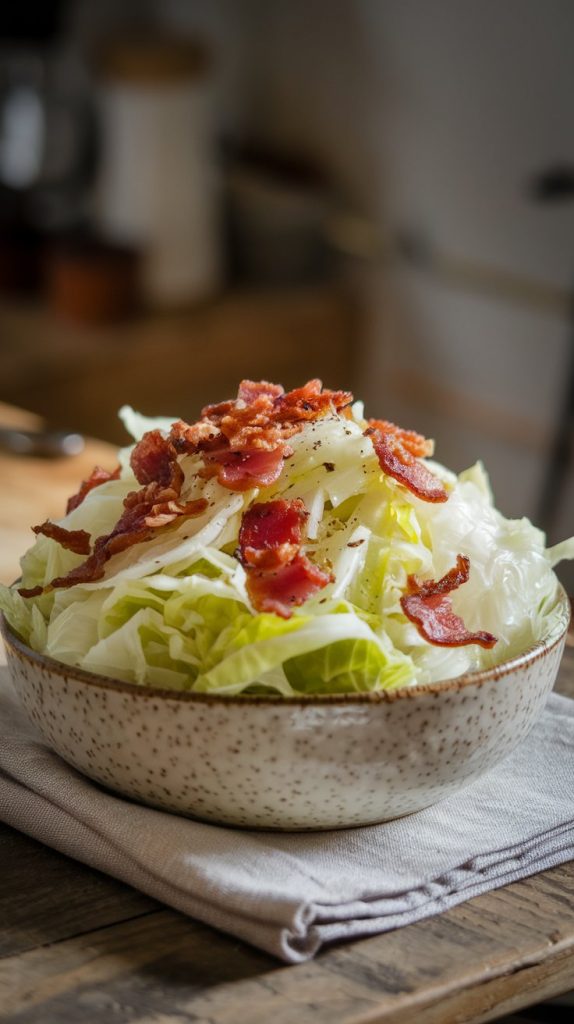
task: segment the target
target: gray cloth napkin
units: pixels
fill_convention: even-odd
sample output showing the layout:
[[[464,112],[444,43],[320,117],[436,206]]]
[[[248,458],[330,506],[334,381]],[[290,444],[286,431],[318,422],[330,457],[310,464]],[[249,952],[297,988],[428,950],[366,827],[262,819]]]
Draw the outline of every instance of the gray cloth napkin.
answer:
[[[568,860],[574,856],[574,701],[552,694],[542,719],[521,747],[484,777],[438,805],[399,820],[375,826],[323,833],[258,833],[208,825],[147,808],[110,794],[69,767],[43,744],[18,707],[5,668],[0,668],[0,819],[44,843],[113,876],[190,915],[293,963],[311,958],[325,943],[383,932],[434,915],[479,894]]]

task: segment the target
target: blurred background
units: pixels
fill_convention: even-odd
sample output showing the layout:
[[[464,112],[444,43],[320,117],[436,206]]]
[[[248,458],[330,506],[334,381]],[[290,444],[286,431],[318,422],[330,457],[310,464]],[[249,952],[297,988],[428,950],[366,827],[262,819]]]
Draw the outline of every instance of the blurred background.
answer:
[[[204,403],[231,396],[240,377],[267,378],[291,387],[313,375],[364,398],[369,412],[436,438],[438,458],[458,471],[482,457],[490,473],[498,504],[507,515],[528,515],[548,531],[551,542],[574,532],[574,300],[574,5],[568,0],[238,0],[23,0],[0,6],[0,401],[36,411],[50,424],[122,443],[115,410],[126,401],[146,413],[195,417]]]

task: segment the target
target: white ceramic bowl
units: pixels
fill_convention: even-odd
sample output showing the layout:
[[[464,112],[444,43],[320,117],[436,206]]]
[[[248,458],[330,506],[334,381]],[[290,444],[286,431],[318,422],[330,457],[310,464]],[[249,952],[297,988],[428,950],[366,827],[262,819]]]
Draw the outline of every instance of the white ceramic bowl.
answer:
[[[495,668],[438,683],[378,693],[303,697],[221,697],[141,687],[71,668],[30,650],[1,623],[13,680],[26,711],[52,749],[86,775],[109,788],[144,803],[208,821],[242,827],[290,830],[328,829],[369,824],[398,817],[433,804],[468,783],[506,756],[529,732],[543,708],[557,674],[570,616],[569,599],[561,592],[559,621],[545,640],[518,657]]]

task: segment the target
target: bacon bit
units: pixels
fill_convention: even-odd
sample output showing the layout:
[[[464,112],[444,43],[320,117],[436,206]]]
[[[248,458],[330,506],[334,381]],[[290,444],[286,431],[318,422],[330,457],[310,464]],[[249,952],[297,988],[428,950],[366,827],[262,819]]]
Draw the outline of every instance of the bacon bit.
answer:
[[[89,477],[83,481],[78,492],[69,498],[66,507],[66,514],[76,509],[83,501],[88,493],[96,487],[110,480],[117,480],[120,475],[121,467],[118,465],[114,471],[110,472],[98,466],[95,467]]]
[[[204,458],[208,469],[213,465],[217,465],[217,475],[219,482],[230,490],[239,491],[244,491],[254,487],[262,487],[269,486],[277,480],[281,474],[284,459],[292,453],[292,449],[284,443],[274,450],[232,451],[226,450],[216,454],[206,454]]]
[[[239,386],[238,393],[238,400],[250,404],[262,395],[266,395],[274,400],[284,394],[284,389],[281,385],[277,385],[266,381],[254,382],[250,380],[242,380]]]
[[[161,489],[156,485],[150,484],[141,491],[129,493],[124,502],[124,511],[111,533],[98,538],[95,543],[93,552],[86,561],[65,576],[53,579],[50,584],[50,588],[66,588],[76,584],[96,581],[104,576],[106,563],[115,555],[136,544],[147,542],[154,537],[156,529],[169,524],[181,517],[196,516],[202,514],[208,506],[207,500],[203,499],[186,503],[179,503],[172,489]]]
[[[485,648],[492,648],[498,639],[487,631],[469,632],[461,618],[454,613],[448,594],[469,580],[470,562],[467,556],[457,555],[457,565],[437,581],[432,580],[420,581],[414,574],[408,577],[406,594],[401,597],[401,606],[405,615],[416,625],[419,632],[428,642],[440,646],[463,646],[471,644],[477,644]]]
[[[301,499],[290,500],[279,499],[275,501],[254,504],[244,513],[240,530],[238,555],[247,573],[246,589],[255,609],[260,612],[273,612],[284,618],[291,617],[293,607],[301,604],[314,593],[331,582],[332,577],[313,564],[301,551],[303,528],[309,513]]]
[[[44,588],[38,585],[31,588],[18,588],[18,594],[25,598],[32,598],[40,595],[44,592]]]
[[[197,422],[201,423],[204,420],[209,420],[212,425],[220,422],[222,416],[230,412],[235,408],[236,400],[232,399],[205,406],[201,411],[201,419]]]
[[[171,466],[178,468],[169,470],[174,486],[164,486],[156,481],[151,481],[138,491],[130,492],[124,499],[124,511],[111,533],[97,538],[92,552],[87,559],[64,576],[53,579],[45,590],[67,588],[77,584],[97,581],[104,576],[106,564],[112,556],[136,544],[147,542],[153,538],[157,529],[172,523],[179,518],[201,515],[208,508],[208,501],[203,498],[188,502],[180,502],[180,493],[184,475],[176,461],[173,446],[171,451],[163,449],[169,456]],[[136,460],[136,465],[142,477],[147,474],[157,454],[162,448],[155,438],[149,441],[149,434],[144,436],[145,444]],[[156,459],[162,475],[167,478],[165,463],[160,459]],[[153,452],[148,462],[147,452]],[[154,431],[148,433],[156,435],[160,432]]]
[[[202,498],[183,503],[172,501],[162,504],[153,505],[150,515],[146,516],[144,520],[146,526],[155,528],[167,525],[174,521],[176,518],[185,517],[195,517],[205,512],[208,507],[208,501],[204,498]]]
[[[251,601],[257,611],[274,613],[285,619],[290,618],[294,606],[300,606],[311,596],[331,582],[332,577],[310,562],[306,556],[300,553],[276,571],[267,571],[257,570],[248,574],[246,588]]]
[[[225,442],[219,429],[213,423],[206,421],[200,421],[191,425],[180,420],[171,425],[169,438],[178,454],[195,454],[200,451],[207,450]]]
[[[290,422],[283,425],[275,421],[276,411],[274,404],[268,397],[262,396],[248,406],[236,406],[232,412],[223,416],[220,422],[221,432],[229,447],[236,450],[273,450],[300,430],[300,424]]]
[[[389,433],[384,434],[374,428],[370,427],[363,433],[371,439],[382,470],[395,479],[418,497],[429,502],[442,502],[448,500],[448,495],[442,484],[434,474],[406,448],[401,438],[397,434]]]
[[[298,554],[302,541],[302,532],[308,513],[302,500],[298,499],[292,500],[279,499],[275,501],[254,504],[244,513],[239,534],[239,550],[242,563],[245,569],[254,567],[267,570],[274,570],[288,562]]]
[[[47,520],[43,524],[33,527],[33,532],[37,535],[43,535],[58,542],[64,548],[78,554],[89,555],[91,548],[91,538],[89,533],[84,530],[69,530],[54,523]]]
[[[267,486],[276,481],[281,473],[283,461],[291,452],[286,443],[290,437],[299,432],[307,422],[319,419],[332,411],[344,409],[353,399],[349,392],[323,390],[320,380],[312,380],[302,388],[286,393],[280,385],[245,380],[240,383],[237,399],[206,406],[202,411],[202,419],[196,424],[189,425],[180,421],[172,426],[169,439],[178,453],[195,454],[200,453],[204,456],[205,469],[201,475],[207,478],[214,475],[213,464],[224,466],[217,473],[220,483],[232,490],[246,490],[254,486]],[[261,454],[270,456],[267,460],[255,458]]]
[[[179,493],[184,477],[183,472],[177,461],[177,452],[170,439],[164,437],[158,429],[146,432],[133,449],[130,461],[131,468],[138,482],[143,485],[156,484],[166,488],[172,488]]]
[[[371,430],[375,430],[384,435],[391,434],[398,438],[401,442],[404,448],[412,455],[418,457],[423,457],[432,456],[434,449],[434,443],[415,431],[405,430],[388,421],[373,419],[368,419],[368,426]]]
[[[323,417],[333,408],[338,412],[348,405],[354,400],[351,392],[322,390],[322,382],[318,379],[313,379],[302,387],[289,392],[277,400],[277,409],[276,416],[279,422],[305,422]]]

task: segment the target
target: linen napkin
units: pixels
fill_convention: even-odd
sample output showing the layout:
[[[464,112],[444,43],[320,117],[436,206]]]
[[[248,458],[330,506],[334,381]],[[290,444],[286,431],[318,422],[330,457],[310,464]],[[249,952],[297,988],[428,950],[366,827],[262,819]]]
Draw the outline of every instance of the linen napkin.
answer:
[[[381,825],[319,833],[259,833],[209,825],[148,808],[109,793],[68,766],[45,746],[18,706],[5,668],[0,667],[0,820],[58,850],[115,877],[188,914],[294,964],[311,958],[325,943],[379,933],[434,915],[477,895],[568,860],[574,856],[574,701],[553,694],[541,719],[525,742],[498,766],[459,793],[424,811]]]

